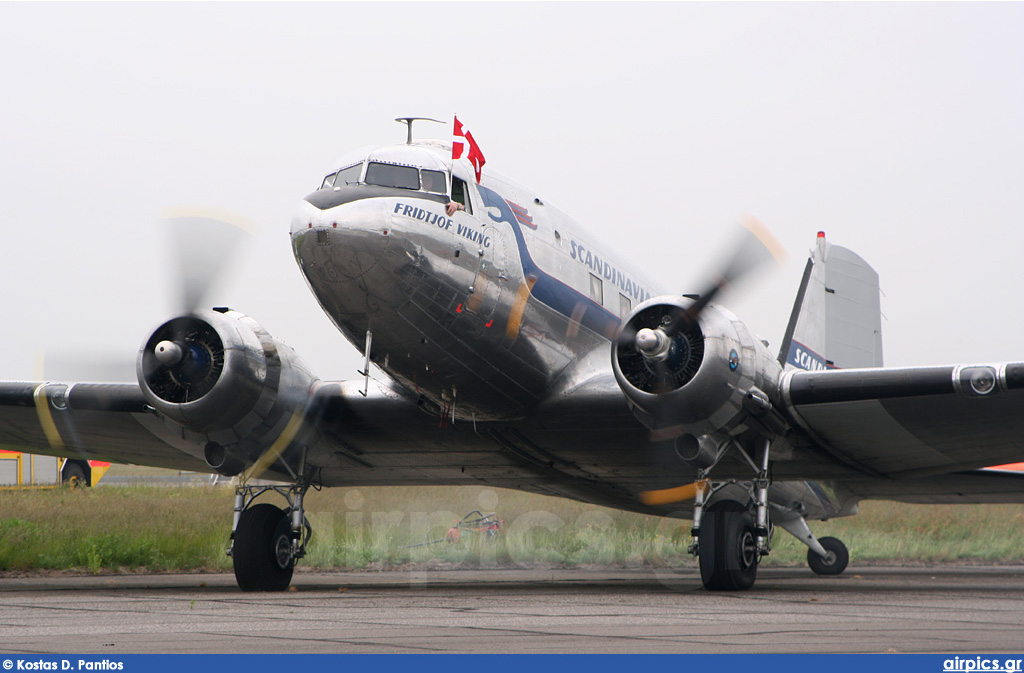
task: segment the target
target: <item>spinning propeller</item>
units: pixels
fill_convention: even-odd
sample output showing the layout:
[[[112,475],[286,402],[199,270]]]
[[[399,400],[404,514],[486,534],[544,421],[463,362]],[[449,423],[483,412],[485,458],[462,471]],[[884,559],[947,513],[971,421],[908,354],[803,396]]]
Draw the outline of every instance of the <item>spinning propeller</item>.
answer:
[[[741,279],[770,261],[783,262],[785,254],[781,244],[761,222],[749,215],[740,219],[740,236],[731,253],[711,276],[711,281],[701,293],[682,295],[689,303],[684,306],[662,304],[642,311],[624,324],[616,344],[620,364],[627,379],[640,390],[653,393],[668,392],[684,385],[695,375],[703,357],[703,335],[700,329],[699,316],[722,292],[736,285]]]
[[[182,313],[191,313],[204,306],[204,301],[231,260],[248,241],[251,235],[251,227],[238,217],[225,212],[190,209],[170,211],[164,219],[163,223],[179,276],[177,289],[177,309]]]
[[[178,269],[178,282],[159,284],[174,296],[172,301],[186,315],[172,320],[161,329],[162,335],[136,359],[108,353],[48,354],[42,350],[37,356],[37,379],[49,380],[47,369],[57,370],[59,379],[100,382],[125,382],[134,371],[137,377],[145,376],[147,383],[165,399],[174,403],[183,403],[205,394],[216,381],[223,358],[223,349],[215,330],[192,317],[225,269],[226,263],[243,245],[247,236],[246,227],[239,225],[239,218],[220,213],[193,210],[170,213],[162,222],[168,244],[162,247],[172,256],[172,265]],[[74,435],[74,416],[70,415],[64,420]]]
[[[156,394],[169,402],[184,403],[201,397],[210,391],[221,373],[224,363],[224,348],[216,332],[202,321],[191,317],[200,307],[231,259],[248,239],[248,228],[237,218],[224,213],[189,210],[170,213],[163,221],[174,262],[179,274],[176,302],[178,310],[184,315],[163,325],[150,339],[141,355],[138,373]]]
[[[782,246],[766,227],[755,218],[747,216],[741,219],[739,240],[732,247],[731,252],[710,276],[710,281],[699,294],[684,295],[678,300],[658,302],[641,308],[626,320],[614,345],[616,362],[623,378],[649,402],[643,410],[643,420],[651,430],[651,441],[690,439],[684,451],[699,440],[689,435],[678,406],[660,399],[666,394],[682,388],[696,376],[705,358],[705,338],[700,319],[701,315],[723,292],[736,286],[739,281],[771,261],[781,262],[784,258]],[[690,485],[641,493],[641,500],[646,504],[665,504],[694,498],[696,485]],[[676,440],[675,453],[681,453]],[[730,370],[736,365],[729,361]]]
[[[254,323],[237,323],[228,309],[213,309],[224,317],[198,313],[230,260],[247,242],[249,230],[236,218],[220,213],[198,213],[194,212],[175,213],[165,221],[179,273],[178,306],[181,313],[158,328],[143,348],[138,359],[138,377],[156,397],[172,406],[202,400],[202,412],[194,404],[186,415],[193,427],[210,437],[203,451],[208,463],[223,474],[235,475],[247,466],[243,479],[258,477],[271,468],[292,443],[302,427],[309,386],[304,373],[288,379],[285,370],[291,361],[275,344],[272,365],[261,339],[273,339]],[[284,428],[262,436],[253,431],[255,426],[274,423],[267,401],[277,396],[272,408],[290,408]],[[218,438],[238,432],[241,439],[221,446]]]
[[[168,268],[174,268],[177,278],[155,283],[161,293],[169,299],[167,303],[180,313],[189,314],[204,305],[204,300],[216,286],[228,263],[248,241],[250,229],[237,217],[215,211],[179,210],[168,213],[160,222],[163,244],[158,247],[169,257]],[[107,347],[99,350],[47,352],[41,349],[36,355],[35,379],[73,380],[97,382],[122,382],[134,378],[136,363],[135,357],[127,358],[123,350]],[[173,355],[163,355],[167,364],[173,364]],[[153,264],[153,270],[160,269],[160,264]]]

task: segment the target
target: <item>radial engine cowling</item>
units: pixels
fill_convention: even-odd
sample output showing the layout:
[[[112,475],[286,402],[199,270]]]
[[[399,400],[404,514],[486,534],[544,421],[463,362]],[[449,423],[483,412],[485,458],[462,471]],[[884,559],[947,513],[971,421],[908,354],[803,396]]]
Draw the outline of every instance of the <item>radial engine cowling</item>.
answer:
[[[751,395],[757,396],[754,402],[776,398],[776,388],[781,368],[765,347],[734,314],[717,305],[709,305],[700,312],[695,323],[672,329],[673,320],[694,302],[684,297],[659,297],[640,305],[624,320],[613,345],[612,357],[614,374],[636,417],[647,427],[670,436],[689,435],[697,437],[734,429],[750,415]],[[657,341],[663,348],[653,347]]]
[[[175,317],[157,328],[141,348],[137,362],[137,375],[142,390],[150,405],[168,421],[185,430],[184,437],[212,467],[223,474],[235,475],[250,465],[280,436],[294,412],[303,410],[309,401],[316,378],[292,349],[274,339],[254,319],[226,308]]]

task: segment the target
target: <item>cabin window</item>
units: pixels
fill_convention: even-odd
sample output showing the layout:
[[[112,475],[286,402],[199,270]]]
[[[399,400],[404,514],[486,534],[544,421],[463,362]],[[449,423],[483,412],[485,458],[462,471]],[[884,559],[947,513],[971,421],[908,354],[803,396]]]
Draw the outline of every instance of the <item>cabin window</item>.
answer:
[[[620,301],[620,308],[619,312],[621,317],[625,317],[631,310],[631,302],[630,298],[622,294],[619,295]]]
[[[393,165],[376,162],[370,162],[368,165],[365,180],[367,184],[389,187],[418,190],[420,188],[419,171],[413,167]]]
[[[421,171],[422,187],[423,191],[441,194],[447,194],[447,188],[444,172],[425,169]]]
[[[469,197],[469,191],[467,183],[461,179],[454,176],[452,178],[452,200],[464,205],[466,214],[472,215],[473,211]]]
[[[601,278],[593,274],[590,274],[590,296],[592,300],[599,304],[603,305],[603,283]]]

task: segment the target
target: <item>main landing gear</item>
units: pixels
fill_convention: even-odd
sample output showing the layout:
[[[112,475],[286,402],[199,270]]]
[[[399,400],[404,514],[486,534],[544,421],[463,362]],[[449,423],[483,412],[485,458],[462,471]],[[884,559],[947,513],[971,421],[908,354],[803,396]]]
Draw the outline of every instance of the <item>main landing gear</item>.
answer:
[[[702,521],[696,533],[696,549],[691,548],[691,553],[699,551],[698,558],[702,581],[708,590],[745,590],[751,588],[755,582],[759,560],[762,553],[758,546],[755,526],[747,506],[735,500],[724,499],[711,504],[703,514]]]
[[[288,486],[252,486],[245,484],[236,487],[234,523],[228,555],[232,557],[237,584],[244,591],[285,591],[290,584],[296,561],[304,556],[312,531],[304,515],[303,500],[310,483],[302,482]],[[254,500],[267,491],[273,491],[283,496],[289,505],[285,510],[268,503],[253,504]]]
[[[723,591],[747,590],[754,585],[760,559],[769,553],[774,524],[788,531],[809,548],[807,559],[812,571],[820,575],[838,575],[846,568],[849,558],[848,550],[840,540],[830,537],[817,539],[810,530],[803,515],[795,510],[785,509],[768,502],[770,443],[765,439],[760,448],[759,462],[755,462],[744,448],[734,443],[721,448],[712,465],[698,471],[690,553],[698,557],[702,583],[708,590]],[[712,483],[708,475],[730,447],[735,448],[757,474],[751,482],[730,481]],[[769,522],[769,506],[773,511]]]

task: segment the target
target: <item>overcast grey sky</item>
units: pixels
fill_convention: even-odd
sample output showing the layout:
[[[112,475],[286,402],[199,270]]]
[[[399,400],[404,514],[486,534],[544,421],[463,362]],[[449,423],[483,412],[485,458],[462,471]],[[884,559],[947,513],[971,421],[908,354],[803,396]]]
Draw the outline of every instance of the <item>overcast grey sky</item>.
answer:
[[[396,116],[417,115],[449,119],[456,111],[481,144],[490,168],[528,186],[679,291],[693,288],[739,214],[751,212],[773,229],[791,254],[787,265],[723,301],[774,344],[780,341],[804,260],[818,230],[864,256],[882,275],[885,360],[891,365],[1024,359],[1024,314],[1020,295],[1024,270],[1024,4],[459,3],[423,4],[110,4],[0,3],[0,185],[1,379],[34,379],[36,354],[46,350],[49,378],[64,376],[61,361],[131,353],[173,308],[173,273],[157,223],[165,208],[196,205],[228,209],[253,223],[260,231],[209,302],[244,310],[299,351],[323,378],[352,378],[359,358],[318,309],[291,256],[286,233],[293,208],[343,152],[357,146],[405,139]]]

